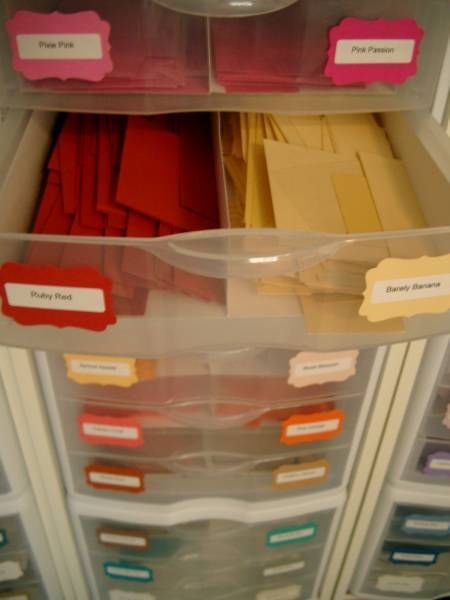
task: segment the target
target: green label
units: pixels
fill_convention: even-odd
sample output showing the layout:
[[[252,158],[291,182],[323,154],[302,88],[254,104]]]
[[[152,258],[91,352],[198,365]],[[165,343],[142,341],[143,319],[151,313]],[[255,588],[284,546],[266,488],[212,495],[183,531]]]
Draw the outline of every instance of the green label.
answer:
[[[0,529],[0,549],[8,544],[8,540],[6,530],[2,529]]]
[[[309,522],[301,525],[292,525],[272,530],[267,533],[267,540],[266,542],[267,546],[272,547],[289,544],[306,542],[315,538],[317,534],[317,524],[313,522]]]

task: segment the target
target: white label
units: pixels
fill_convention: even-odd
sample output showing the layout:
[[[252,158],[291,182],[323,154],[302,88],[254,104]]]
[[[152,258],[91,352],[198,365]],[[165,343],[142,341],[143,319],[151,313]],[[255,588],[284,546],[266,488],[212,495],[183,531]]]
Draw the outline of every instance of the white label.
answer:
[[[410,64],[414,55],[415,40],[411,39],[345,39],[337,41],[334,63],[338,64]]]
[[[286,429],[286,437],[297,437],[303,435],[308,435],[314,433],[320,433],[334,431],[338,429],[339,425],[339,419],[331,419],[315,422],[301,423],[288,425]]]
[[[135,427],[131,427],[99,424],[95,423],[83,423],[82,428],[85,435],[89,436],[104,437],[128,440],[134,440],[138,439],[139,435],[138,429]]]
[[[42,309],[60,310],[64,310],[84,312],[101,313],[105,312],[104,292],[100,289],[92,288],[52,286],[16,283],[5,283],[5,290],[9,304],[13,306]]]
[[[94,484],[105,484],[115,486],[133,488],[140,488],[141,482],[139,478],[134,476],[126,475],[122,475],[109,473],[90,471],[89,474],[89,480]]]
[[[71,370],[78,374],[98,375],[98,374],[111,376],[124,377],[128,377],[132,375],[130,363],[128,362],[101,362],[97,360],[75,359],[70,359]]]
[[[378,577],[375,587],[382,591],[390,591],[404,593],[416,593],[422,590],[424,582],[423,578],[419,577],[388,575],[383,575]]]
[[[128,578],[139,579],[147,581],[149,578],[149,574],[148,570],[140,569],[135,569],[127,567],[123,567],[112,565],[106,565],[106,571],[109,575]]]
[[[301,570],[305,567],[305,561],[299,561],[297,562],[291,563],[274,567],[268,567],[263,570],[263,577],[269,577],[274,575],[283,574],[296,571]]]
[[[255,599],[258,600],[295,600],[301,597],[301,593],[302,587],[299,585],[292,585],[272,590],[261,591],[256,594]]]
[[[420,554],[401,552],[394,552],[391,559],[399,561],[416,562],[420,562],[424,563],[427,562],[431,563],[435,560],[436,554]]]
[[[342,371],[348,371],[354,368],[355,359],[352,357],[343,357],[330,360],[302,362],[295,365],[294,374],[297,377],[302,377],[319,374],[325,374],[323,375],[333,374]]]
[[[276,543],[294,540],[312,536],[314,535],[315,531],[313,527],[308,528],[290,531],[271,535],[270,540],[271,543]]]
[[[15,561],[6,561],[0,563],[0,581],[8,581],[17,579],[23,576],[24,573],[19,563]]]
[[[100,35],[92,33],[86,34],[49,34],[18,34],[16,38],[18,53],[20,58],[26,60],[98,60],[102,58],[102,48]]]
[[[156,598],[153,594],[147,593],[136,592],[116,589],[117,590],[110,590],[109,593],[110,600],[156,600]]]
[[[427,520],[407,519],[405,523],[405,528],[422,530],[427,529],[435,531],[445,531],[449,530],[450,526],[450,522],[446,522]]]
[[[450,459],[445,459],[437,458],[431,460],[427,468],[431,469],[442,470],[450,470]]]
[[[146,547],[147,539],[134,536],[129,536],[120,534],[116,534],[104,532],[101,532],[99,536],[100,541],[106,544],[111,544],[128,546],[141,547]]]
[[[320,478],[324,477],[326,474],[326,467],[319,467],[313,468],[293,471],[281,472],[276,477],[276,482],[281,484],[286,483],[305,480]]]
[[[372,288],[371,303],[377,304],[425,299],[450,295],[450,274],[430,275],[429,276],[377,281]]]

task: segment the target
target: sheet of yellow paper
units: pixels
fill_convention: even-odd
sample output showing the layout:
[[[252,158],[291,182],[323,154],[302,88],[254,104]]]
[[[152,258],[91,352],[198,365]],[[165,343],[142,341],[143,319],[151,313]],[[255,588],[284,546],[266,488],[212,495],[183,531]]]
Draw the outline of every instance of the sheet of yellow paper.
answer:
[[[287,143],[288,140],[287,140],[282,131],[278,125],[276,120],[275,119],[273,114],[269,114],[268,117],[272,127],[273,133],[274,131],[276,141],[283,142]]]
[[[266,139],[277,141],[278,139],[277,134],[274,129],[273,126],[272,122],[269,115],[265,113],[263,115],[265,138]]]
[[[403,162],[397,159],[387,158],[370,153],[360,152],[359,156],[383,229],[387,231],[392,230],[410,229],[426,227],[426,223],[416,195]]]
[[[266,278],[257,281],[257,291],[262,294],[269,295],[308,295],[312,293],[310,289],[306,286],[301,284],[295,277],[280,276],[278,277]]]
[[[240,131],[241,149],[242,156],[245,162],[247,160],[248,142],[248,122],[247,113],[241,113],[235,118],[239,118]]]
[[[382,231],[382,227],[366,178],[362,175],[357,175],[342,173],[332,175],[332,180],[334,188],[345,224],[348,233],[360,233]]]
[[[246,189],[246,165],[243,159],[238,158],[234,156],[224,156],[224,162],[226,171],[237,191],[242,198],[242,206],[244,206],[244,202]]]
[[[331,138],[328,126],[326,119],[323,116],[321,119],[322,141],[322,150],[328,152],[334,152],[334,147]]]
[[[317,295],[301,297],[301,303],[307,332],[311,334],[333,334],[399,332],[404,331],[404,324],[402,319],[392,319],[377,323],[371,323],[365,317],[361,317],[358,313],[363,297],[338,295]]]
[[[369,152],[387,157],[393,157],[392,150],[384,130],[377,124],[372,114],[339,114],[337,115],[326,115],[326,119],[329,130],[332,143],[336,152],[351,157],[355,156],[359,152]]]
[[[289,116],[285,115],[281,115],[273,114],[272,117],[278,128],[281,131],[284,138],[289,144],[296,145],[304,146],[305,145],[295,125],[291,120]]]
[[[247,227],[274,227],[275,225],[269,184],[263,142],[264,142],[263,121],[261,114],[249,115],[249,142],[247,166],[245,212],[245,223]]]
[[[347,263],[334,260],[327,260],[314,267],[298,273],[298,278],[301,283],[305,285],[314,292],[342,294],[355,295],[362,294],[365,288],[365,278],[366,268],[355,264]]]
[[[233,155],[239,158],[243,158],[243,153],[242,149],[243,147],[243,143],[241,137],[241,131],[239,115],[231,113],[229,123],[231,124],[232,134],[232,155]]]
[[[361,168],[357,160],[343,160],[333,154],[321,153],[320,160],[316,155],[309,157],[307,151],[296,146],[266,140],[264,144],[276,225],[278,228],[295,229],[340,233],[346,233],[345,226],[330,176],[337,173],[361,174]]]
[[[311,149],[323,150],[321,116],[293,116],[289,115],[289,120],[295,128],[304,145]]]

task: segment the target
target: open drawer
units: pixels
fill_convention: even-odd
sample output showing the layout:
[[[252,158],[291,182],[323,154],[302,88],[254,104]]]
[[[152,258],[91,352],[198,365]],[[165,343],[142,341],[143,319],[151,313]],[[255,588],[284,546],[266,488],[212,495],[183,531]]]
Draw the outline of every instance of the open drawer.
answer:
[[[270,229],[224,229],[176,235],[152,239],[28,235],[42,179],[42,170],[49,151],[55,119],[52,114],[35,113],[30,121],[1,190],[0,209],[0,261],[3,282],[0,287],[3,301],[0,323],[0,344],[61,351],[136,356],[158,355],[214,346],[218,339],[222,345],[234,346],[239,344],[311,348],[320,350],[378,345],[433,335],[450,330],[448,274],[450,243],[449,165],[450,161],[450,141],[431,118],[422,114],[384,113],[381,118],[396,155],[402,158],[416,193],[428,227],[412,231],[346,235]],[[333,269],[334,261],[364,267],[371,275],[364,308],[362,295],[349,298],[341,293],[320,295],[320,307],[311,318],[305,318],[298,298],[259,295],[258,280],[312,270],[323,264]],[[135,314],[123,314],[107,295],[111,285],[120,285],[122,272],[105,274],[98,265],[99,253],[127,254],[131,251],[139,264],[171,270],[188,279],[190,287],[208,291],[208,298],[178,293],[175,289],[151,290],[146,304]],[[75,272],[80,266],[84,276],[76,286],[73,270],[53,271],[51,259],[41,265],[28,265],[29,252],[39,247],[51,256],[69,253]],[[367,250],[372,244],[389,245],[390,258],[377,264],[367,260]],[[29,325],[30,305],[33,315],[57,317],[58,326]],[[218,163],[222,215],[226,215],[227,202],[221,167]],[[78,325],[65,327],[60,318],[63,313],[77,316]],[[86,329],[87,323],[98,322],[97,316],[105,330],[95,331]],[[20,270],[20,277],[11,278],[7,263],[13,263],[13,271]],[[393,258],[403,259],[395,267],[391,268]],[[368,308],[376,315],[367,320]],[[387,311],[380,316],[379,306]]]
[[[234,110],[310,112],[338,112],[418,109],[430,107],[447,45],[450,19],[446,0],[385,0],[375,3],[365,0],[300,0],[259,0],[255,2],[164,0],[159,1],[129,0],[126,7],[120,0],[6,0],[0,9],[0,99],[4,105],[39,109],[137,113],[192,110]],[[336,43],[329,39],[329,32],[336,32]],[[346,17],[353,18],[348,27]]]

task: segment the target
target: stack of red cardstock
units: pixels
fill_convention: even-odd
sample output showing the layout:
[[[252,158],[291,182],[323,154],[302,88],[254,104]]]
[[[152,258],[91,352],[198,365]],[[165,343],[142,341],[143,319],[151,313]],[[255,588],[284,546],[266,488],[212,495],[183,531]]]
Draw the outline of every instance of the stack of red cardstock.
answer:
[[[209,115],[200,113],[149,117],[129,117],[68,114],[62,122],[47,164],[44,184],[33,226],[33,233],[49,235],[88,236],[111,238],[151,238],[220,227],[219,221],[212,135]],[[90,243],[34,243],[29,246],[28,262],[39,265],[92,266],[112,280],[115,314],[144,314],[147,308],[148,293],[152,290],[170,290],[210,301],[223,302],[223,289],[220,281],[185,272],[162,261],[151,252],[151,246],[125,245],[105,239]]]

